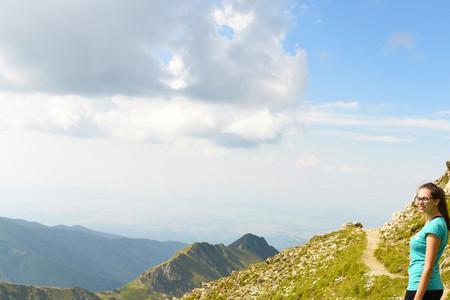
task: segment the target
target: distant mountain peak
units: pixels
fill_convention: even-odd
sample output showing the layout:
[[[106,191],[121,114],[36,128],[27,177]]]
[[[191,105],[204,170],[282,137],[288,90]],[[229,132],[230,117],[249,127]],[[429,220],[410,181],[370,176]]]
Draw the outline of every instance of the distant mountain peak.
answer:
[[[229,245],[229,247],[236,247],[240,245],[258,244],[267,245],[269,245],[263,237],[260,237],[251,233],[247,233],[245,234],[237,240]]]
[[[274,247],[270,246],[264,238],[250,233],[246,233],[240,238],[228,246],[231,249],[235,251],[249,251],[259,256],[262,261],[278,253],[278,252]]]

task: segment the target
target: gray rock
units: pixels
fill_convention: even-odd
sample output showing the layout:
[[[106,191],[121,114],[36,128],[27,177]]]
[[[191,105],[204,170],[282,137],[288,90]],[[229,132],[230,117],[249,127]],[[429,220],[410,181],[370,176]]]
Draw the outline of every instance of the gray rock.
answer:
[[[343,229],[350,227],[363,228],[363,226],[361,222],[352,221],[348,221],[344,223],[341,227]]]

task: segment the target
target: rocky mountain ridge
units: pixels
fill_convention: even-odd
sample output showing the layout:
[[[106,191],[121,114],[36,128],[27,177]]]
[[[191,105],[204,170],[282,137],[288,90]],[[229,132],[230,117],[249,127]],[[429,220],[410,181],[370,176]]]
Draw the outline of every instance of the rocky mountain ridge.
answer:
[[[256,236],[252,234],[247,234],[228,246],[222,244],[214,245],[202,242],[193,244],[177,252],[175,256],[167,261],[144,272],[136,279],[123,287],[112,292],[98,294],[105,299],[112,300],[131,299],[135,300],[154,299],[167,299],[176,296],[180,296],[196,287],[200,287],[202,283],[230,275],[232,271],[240,270],[251,264],[262,261],[278,253],[278,251],[267,243],[264,238]]]

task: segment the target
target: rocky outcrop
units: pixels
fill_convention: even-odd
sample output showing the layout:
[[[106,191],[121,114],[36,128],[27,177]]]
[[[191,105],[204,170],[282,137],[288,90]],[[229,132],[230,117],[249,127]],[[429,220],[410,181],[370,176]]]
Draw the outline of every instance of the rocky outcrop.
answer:
[[[442,187],[448,196],[450,193],[450,161],[445,162],[447,166],[447,170],[445,174],[438,179],[437,179],[435,183]]]
[[[341,225],[341,229],[345,229],[351,227],[349,228],[353,227],[358,228],[363,228],[363,224],[361,222],[353,221],[348,221],[346,222]]]

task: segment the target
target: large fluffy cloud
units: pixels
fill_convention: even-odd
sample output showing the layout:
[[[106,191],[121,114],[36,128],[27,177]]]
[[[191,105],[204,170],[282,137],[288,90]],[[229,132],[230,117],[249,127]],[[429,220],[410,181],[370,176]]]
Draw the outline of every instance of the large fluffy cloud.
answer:
[[[57,94],[110,95],[127,95],[155,97],[183,96],[193,100],[278,106],[296,101],[303,88],[306,76],[306,61],[304,52],[300,49],[293,54],[286,53],[283,48],[283,38],[293,17],[285,13],[290,3],[286,1],[158,1],[135,0],[126,2],[101,0],[35,1],[23,1],[1,0],[0,23],[0,62],[8,66],[4,74],[0,73],[0,89]],[[224,34],[224,27],[230,34]]]
[[[84,137],[99,136],[141,142],[176,144],[181,140],[187,138],[212,142],[218,145],[229,147],[252,147],[264,143],[272,143],[279,139],[287,127],[296,126],[292,115],[285,112],[272,112],[267,109],[259,109],[244,107],[239,107],[229,104],[213,104],[189,100],[182,98],[167,99],[157,98],[144,98],[120,96],[115,96],[111,98],[97,98],[95,102],[88,98],[77,96],[63,96],[44,94],[28,94],[0,93],[0,130],[36,130],[68,135]]]

